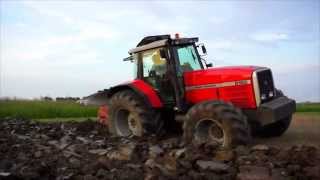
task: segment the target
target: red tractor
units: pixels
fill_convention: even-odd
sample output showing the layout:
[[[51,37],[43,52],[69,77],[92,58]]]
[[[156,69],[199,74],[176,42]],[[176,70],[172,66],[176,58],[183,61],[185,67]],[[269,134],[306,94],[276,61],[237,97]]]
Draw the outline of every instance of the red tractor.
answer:
[[[206,142],[215,143],[221,147],[228,148],[247,143],[252,133],[267,136],[281,136],[288,128],[295,109],[295,101],[284,96],[282,92],[275,88],[271,71],[269,68],[253,66],[239,66],[212,68],[212,64],[208,64],[201,57],[197,49],[202,50],[202,54],[207,54],[204,45],[197,45],[198,38],[172,38],[168,35],[146,36],[138,43],[137,47],[129,51],[130,56],[123,60],[133,62],[135,71],[134,80],[110,88],[99,92],[88,97],[87,101],[100,105],[104,108],[100,111],[104,118],[108,118],[108,126],[111,133],[117,136],[146,136],[152,134],[161,134],[167,129],[173,126],[174,122],[180,122],[185,142]]]

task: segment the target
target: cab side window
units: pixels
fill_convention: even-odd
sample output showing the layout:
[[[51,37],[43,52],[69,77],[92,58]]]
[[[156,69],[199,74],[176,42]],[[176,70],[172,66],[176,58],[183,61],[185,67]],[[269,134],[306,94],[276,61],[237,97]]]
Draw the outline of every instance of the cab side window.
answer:
[[[161,58],[160,55],[159,49],[155,49],[151,50],[143,52],[142,56],[143,70],[143,76],[146,81],[156,88],[159,86],[157,81],[162,78],[165,74],[167,69],[166,63],[166,59]]]
[[[150,50],[143,53],[143,75],[144,77],[148,77],[157,75],[158,76],[162,76],[165,74],[166,70],[166,59],[161,58],[160,55],[159,49],[154,49],[156,50]]]
[[[199,61],[194,48],[192,45],[186,45],[188,46],[184,46],[177,48],[178,55],[180,63],[180,66],[183,72],[191,71],[201,69],[201,64],[200,66]]]

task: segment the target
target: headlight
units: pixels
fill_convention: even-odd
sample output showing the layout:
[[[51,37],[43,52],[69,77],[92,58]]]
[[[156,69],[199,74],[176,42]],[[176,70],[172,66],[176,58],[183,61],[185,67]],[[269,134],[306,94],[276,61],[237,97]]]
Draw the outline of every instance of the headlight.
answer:
[[[261,94],[261,100],[265,100],[266,99],[266,95],[265,94]]]
[[[269,97],[273,97],[274,95],[273,91],[270,91],[269,93]]]

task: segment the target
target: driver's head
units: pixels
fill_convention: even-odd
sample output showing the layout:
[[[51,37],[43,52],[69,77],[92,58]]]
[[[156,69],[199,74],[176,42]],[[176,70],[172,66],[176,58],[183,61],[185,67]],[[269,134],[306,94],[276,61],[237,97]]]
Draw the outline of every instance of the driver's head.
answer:
[[[161,58],[159,53],[157,52],[153,54],[152,59],[153,63],[156,65],[161,65],[165,64],[165,60]]]

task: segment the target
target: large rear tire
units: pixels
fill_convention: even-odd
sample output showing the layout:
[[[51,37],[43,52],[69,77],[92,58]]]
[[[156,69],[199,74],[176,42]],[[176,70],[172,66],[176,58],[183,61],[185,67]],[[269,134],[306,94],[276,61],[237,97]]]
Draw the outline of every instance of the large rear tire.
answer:
[[[225,103],[221,101],[206,101],[195,105],[188,111],[186,119],[183,126],[184,134],[184,140],[188,143],[213,143],[223,149],[227,149],[232,148],[238,145],[243,145],[247,144],[250,140],[250,132],[246,117],[242,114],[241,110],[237,108],[230,104]]]
[[[120,136],[143,136],[153,134],[159,134],[162,130],[163,122],[160,116],[161,114],[147,105],[142,99],[139,95],[130,90],[123,90],[113,95],[110,100],[109,109],[109,130],[113,135]]]

